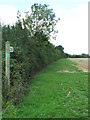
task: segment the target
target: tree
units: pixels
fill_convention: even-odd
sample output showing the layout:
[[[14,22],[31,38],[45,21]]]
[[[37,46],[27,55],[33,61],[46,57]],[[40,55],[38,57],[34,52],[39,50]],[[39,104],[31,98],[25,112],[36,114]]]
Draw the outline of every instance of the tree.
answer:
[[[60,44],[59,46],[56,46],[55,49],[59,51],[60,55],[60,56],[64,57],[68,57],[68,54],[65,54],[64,51],[64,46],[63,48]]]
[[[43,4],[45,5],[37,4],[37,3],[31,6],[31,12],[30,16],[29,14],[26,14],[26,19],[23,19],[23,24],[24,28],[27,28],[29,32],[30,37],[31,36],[38,35],[39,32],[45,35],[49,38],[50,37],[50,33],[55,32],[53,33],[57,33],[58,32],[54,30],[55,25],[57,24],[58,20],[59,20],[61,19],[56,20],[55,17],[56,19],[55,13],[53,13],[53,9],[49,9],[48,6],[50,5]]]
[[[55,47],[57,48],[55,49],[59,49],[57,50],[61,51],[62,55],[64,52],[64,48],[60,45]]]

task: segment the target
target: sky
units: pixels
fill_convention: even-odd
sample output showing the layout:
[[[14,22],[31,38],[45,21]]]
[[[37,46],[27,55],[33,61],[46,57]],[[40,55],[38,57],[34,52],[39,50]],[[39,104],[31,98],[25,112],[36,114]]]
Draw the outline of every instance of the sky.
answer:
[[[49,5],[49,8],[53,9],[53,11],[56,15],[57,18],[60,18],[60,20],[56,27],[56,28],[58,31],[57,37],[56,40],[52,40],[51,38],[51,44],[52,42],[55,46],[60,45],[62,45],[64,48],[64,52],[71,54],[77,54],[88,53],[88,2],[90,1],[86,0],[37,0],[39,1],[35,0],[0,0],[0,18],[2,23],[7,24],[14,24],[16,21],[17,11],[19,10],[22,14],[22,16],[24,16],[24,12],[29,11],[30,11],[30,8],[34,3],[47,4]]]

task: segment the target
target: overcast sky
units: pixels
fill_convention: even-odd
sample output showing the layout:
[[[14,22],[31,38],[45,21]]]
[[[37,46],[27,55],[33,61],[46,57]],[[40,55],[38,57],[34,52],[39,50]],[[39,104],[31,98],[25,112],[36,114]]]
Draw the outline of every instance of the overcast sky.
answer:
[[[5,24],[14,24],[16,20],[17,11],[20,10],[18,11],[22,12],[22,16],[26,11],[30,10],[30,6],[35,3],[48,4],[50,9],[51,8],[52,8],[56,15],[56,17],[59,17],[60,19],[59,24],[58,22],[57,28],[59,32],[56,40],[52,40],[51,42],[55,45],[62,45],[64,47],[64,51],[67,53],[74,54],[88,53],[88,0],[37,0],[39,1],[35,0],[0,0],[0,17],[1,21]]]

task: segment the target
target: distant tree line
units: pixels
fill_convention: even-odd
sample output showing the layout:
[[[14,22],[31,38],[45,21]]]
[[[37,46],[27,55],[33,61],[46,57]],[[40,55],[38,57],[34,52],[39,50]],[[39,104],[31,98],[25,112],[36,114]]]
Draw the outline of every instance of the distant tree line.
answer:
[[[73,58],[90,58],[90,55],[88,54],[83,53],[80,55],[75,55],[77,54],[71,55],[72,54],[65,53],[66,57]]]

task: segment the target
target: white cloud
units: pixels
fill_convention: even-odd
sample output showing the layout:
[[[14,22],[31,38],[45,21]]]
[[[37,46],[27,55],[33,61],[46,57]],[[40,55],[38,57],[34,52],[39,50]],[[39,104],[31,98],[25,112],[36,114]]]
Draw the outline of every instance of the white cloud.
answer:
[[[65,48],[65,52],[73,54],[89,53],[88,52],[88,5],[82,5],[74,9],[69,10],[71,9],[65,9],[55,8],[55,13],[57,13],[57,17],[58,15],[61,19],[60,24],[59,22],[57,27],[59,31],[57,38],[57,40],[56,41],[52,41],[55,45],[59,45],[59,44],[63,46]]]
[[[0,18],[2,22],[2,23],[7,24],[14,24],[17,18],[16,15],[17,17],[17,11],[18,11],[16,7],[8,5],[2,5],[1,3],[0,8]]]

